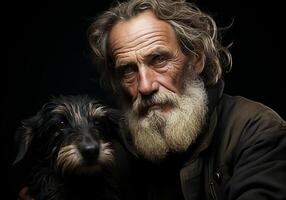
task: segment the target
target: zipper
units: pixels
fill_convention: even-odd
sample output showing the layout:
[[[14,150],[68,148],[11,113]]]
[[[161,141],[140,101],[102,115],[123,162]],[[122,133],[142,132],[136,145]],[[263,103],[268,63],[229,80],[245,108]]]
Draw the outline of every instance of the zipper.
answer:
[[[216,192],[215,191],[215,187],[214,189],[215,185],[214,187],[214,182],[211,181],[209,184],[210,186],[210,190],[211,196],[213,200],[217,200]]]

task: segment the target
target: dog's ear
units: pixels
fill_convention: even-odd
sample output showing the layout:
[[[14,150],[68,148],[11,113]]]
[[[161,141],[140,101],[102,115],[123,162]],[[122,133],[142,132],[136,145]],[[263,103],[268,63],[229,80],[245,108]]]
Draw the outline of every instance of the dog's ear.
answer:
[[[120,121],[122,117],[123,116],[121,111],[117,109],[110,108],[106,108],[105,111],[106,112],[105,116],[109,122],[116,126],[118,126],[119,119]]]
[[[16,151],[16,158],[13,164],[15,164],[21,161],[25,156],[28,150],[34,136],[34,131],[35,127],[39,120],[38,116],[37,115],[35,116],[30,118],[22,121],[22,126],[17,129],[15,133],[14,138],[15,143],[14,143]]]
[[[132,144],[131,139],[131,135],[128,130],[128,129],[125,124],[124,116],[122,112],[122,111],[115,109],[109,108],[105,111],[107,112],[107,116],[110,122],[114,124],[115,124],[117,130],[117,134],[119,141],[124,147],[126,150],[136,157],[138,157],[138,156]]]

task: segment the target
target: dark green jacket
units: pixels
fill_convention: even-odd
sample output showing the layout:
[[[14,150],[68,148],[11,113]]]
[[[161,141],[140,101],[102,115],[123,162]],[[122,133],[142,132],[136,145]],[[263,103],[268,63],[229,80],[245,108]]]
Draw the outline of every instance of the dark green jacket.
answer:
[[[286,122],[271,109],[259,103],[237,96],[230,96],[222,93],[223,89],[223,83],[221,80],[217,85],[208,89],[210,114],[208,127],[199,139],[195,152],[180,171],[181,183],[183,193],[186,200],[218,199],[235,200],[286,200]]]

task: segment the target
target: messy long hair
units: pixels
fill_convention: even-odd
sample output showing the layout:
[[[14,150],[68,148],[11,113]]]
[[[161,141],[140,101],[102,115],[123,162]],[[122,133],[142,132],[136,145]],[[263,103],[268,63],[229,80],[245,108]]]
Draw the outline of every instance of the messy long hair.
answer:
[[[147,10],[151,10],[158,18],[167,22],[173,27],[178,41],[183,53],[187,55],[194,55],[199,53],[203,53],[205,66],[201,76],[206,86],[212,85],[216,83],[218,79],[222,76],[222,72],[230,70],[232,62],[231,55],[227,47],[224,47],[219,39],[217,26],[213,18],[209,15],[201,11],[195,4],[181,0],[130,0],[123,2],[118,2],[107,11],[98,17],[90,26],[88,30],[88,38],[92,51],[94,60],[98,68],[102,82],[107,86],[116,91],[118,86],[116,76],[114,72],[114,62],[112,56],[108,48],[108,36],[113,26],[120,21],[127,20]]]

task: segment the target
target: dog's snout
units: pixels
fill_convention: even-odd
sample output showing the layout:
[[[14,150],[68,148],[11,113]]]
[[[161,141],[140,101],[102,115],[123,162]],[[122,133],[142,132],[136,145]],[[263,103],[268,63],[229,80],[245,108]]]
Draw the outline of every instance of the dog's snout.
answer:
[[[89,161],[94,161],[92,160],[96,161],[97,157],[98,159],[99,153],[99,144],[97,143],[91,143],[93,144],[89,143],[91,144],[85,144],[81,146],[81,153],[84,159],[88,160]]]

